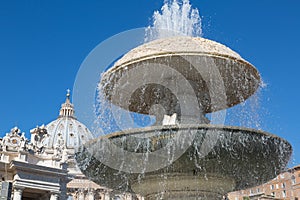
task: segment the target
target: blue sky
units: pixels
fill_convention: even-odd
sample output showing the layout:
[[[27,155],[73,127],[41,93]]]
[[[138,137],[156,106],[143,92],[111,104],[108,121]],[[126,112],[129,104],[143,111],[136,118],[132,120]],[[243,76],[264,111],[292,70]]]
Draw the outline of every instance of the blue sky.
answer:
[[[29,130],[37,125],[46,124],[55,119],[58,115],[60,105],[64,100],[67,87],[72,89],[76,74],[81,64],[90,51],[102,41],[120,32],[149,25],[154,10],[158,10],[164,4],[162,0],[99,1],[64,1],[56,0],[46,1],[24,0],[15,1],[3,0],[0,4],[0,93],[1,97],[0,112],[0,137],[16,125],[29,136]],[[256,0],[252,1],[230,0],[225,1],[215,0],[191,0],[192,6],[198,8],[202,17],[204,37],[223,43],[239,53],[247,60],[258,68],[267,86],[260,94],[261,105],[258,112],[260,116],[260,128],[280,136],[291,142],[294,148],[294,155],[291,165],[300,164],[300,119],[299,115],[300,83],[300,68],[299,64],[300,52],[299,48],[300,44],[300,14],[299,10],[300,2],[296,0]]]

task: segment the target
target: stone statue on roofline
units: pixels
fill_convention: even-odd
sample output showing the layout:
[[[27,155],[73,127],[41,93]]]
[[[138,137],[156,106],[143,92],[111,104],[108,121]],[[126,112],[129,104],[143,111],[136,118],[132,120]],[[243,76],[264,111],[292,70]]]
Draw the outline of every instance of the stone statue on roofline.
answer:
[[[28,150],[28,142],[30,142],[26,139],[25,134],[24,132],[23,132],[20,138],[20,146],[19,151],[24,151]]]
[[[33,149],[38,153],[43,153],[45,149],[44,142],[47,137],[49,137],[47,130],[43,124],[42,126],[38,126],[30,131],[32,135],[31,140],[32,146],[33,144]]]
[[[9,133],[5,133],[7,134],[2,138],[1,145],[2,152],[3,151],[24,151],[28,150],[28,141],[25,136],[25,132],[21,133],[20,129],[16,127],[15,127],[11,129]]]

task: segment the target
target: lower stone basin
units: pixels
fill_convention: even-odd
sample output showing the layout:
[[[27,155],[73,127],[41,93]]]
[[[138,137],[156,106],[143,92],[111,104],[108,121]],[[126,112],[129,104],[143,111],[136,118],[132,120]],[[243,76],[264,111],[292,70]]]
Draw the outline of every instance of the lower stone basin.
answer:
[[[287,141],[269,133],[251,129],[225,126],[203,125],[176,125],[172,126],[156,126],[119,132],[97,138],[88,142],[77,151],[76,158],[79,167],[88,178],[101,185],[117,190],[138,193],[149,199],[193,199],[197,198],[204,199],[221,199],[223,195],[231,191],[243,189],[262,184],[274,178],[285,169],[292,152],[292,147]]]

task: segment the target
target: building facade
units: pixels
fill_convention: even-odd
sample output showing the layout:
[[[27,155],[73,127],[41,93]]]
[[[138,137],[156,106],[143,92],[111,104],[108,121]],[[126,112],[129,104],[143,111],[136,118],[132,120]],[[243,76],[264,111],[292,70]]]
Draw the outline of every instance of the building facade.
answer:
[[[30,131],[31,135],[30,139],[27,139],[24,134],[16,127],[14,128],[2,138],[0,138],[0,176],[1,180],[0,195],[0,200],[8,199],[19,200],[67,200],[92,200],[96,199],[107,200],[115,199],[124,200],[132,200],[141,199],[143,198],[129,193],[119,194],[117,192],[101,186],[87,179],[81,172],[77,166],[74,157],[77,147],[83,144],[94,137],[87,127],[76,119],[73,105],[70,101],[70,93],[68,92],[66,100],[62,105],[57,119],[44,126],[36,127]]]
[[[279,175],[277,177],[270,181],[262,185],[245,190],[230,193],[228,197],[229,197],[230,200],[265,200],[269,199],[284,200],[299,200],[300,198],[300,165],[295,167],[294,167]]]

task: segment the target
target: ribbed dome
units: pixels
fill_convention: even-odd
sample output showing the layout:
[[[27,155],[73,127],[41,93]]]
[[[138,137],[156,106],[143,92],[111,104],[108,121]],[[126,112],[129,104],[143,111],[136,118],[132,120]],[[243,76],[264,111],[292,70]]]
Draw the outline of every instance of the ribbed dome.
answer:
[[[60,140],[60,142],[63,141],[63,144],[66,148],[71,149],[77,147],[94,138],[93,134],[89,130],[85,125],[78,121],[74,115],[75,111],[73,105],[70,101],[70,95],[69,90],[67,96],[65,103],[62,104],[59,115],[58,119],[51,122],[45,127],[49,136],[47,138],[43,143],[48,148],[54,148],[57,142]]]

